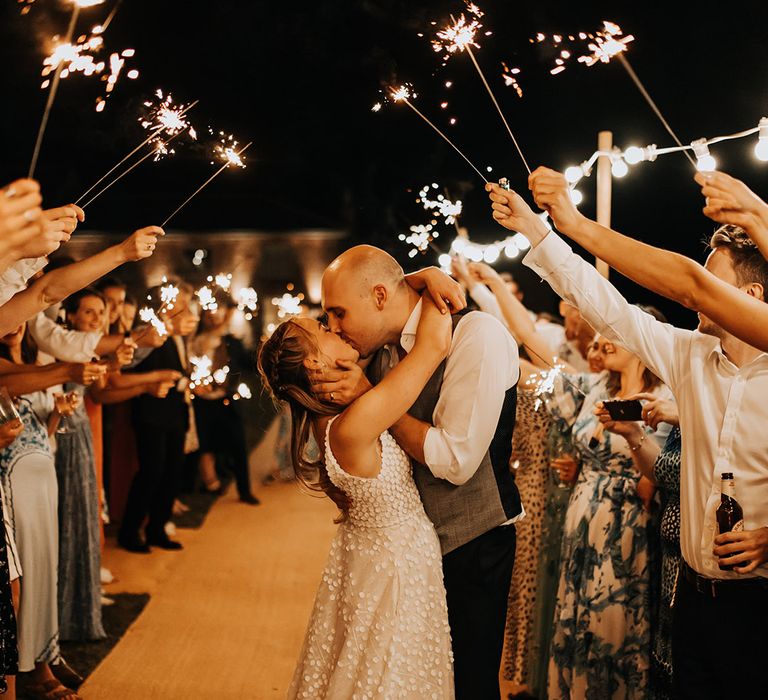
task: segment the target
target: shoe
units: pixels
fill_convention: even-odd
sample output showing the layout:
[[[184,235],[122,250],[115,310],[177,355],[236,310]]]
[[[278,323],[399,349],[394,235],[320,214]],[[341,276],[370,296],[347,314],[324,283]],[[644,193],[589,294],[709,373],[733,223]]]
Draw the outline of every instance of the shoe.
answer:
[[[181,515],[185,513],[190,511],[190,508],[180,500],[176,499],[173,504],[172,511],[172,515]]]
[[[111,606],[115,604],[115,600],[105,595],[102,595],[100,601],[101,599],[101,606],[103,607],[107,607]]]
[[[111,571],[104,567],[100,567],[100,582],[103,584],[109,584],[114,582],[115,578]]]
[[[165,535],[169,537],[175,536],[177,531],[174,523],[170,521],[165,524],[164,529]]]
[[[19,683],[18,691],[20,697],[24,697],[30,700],[50,700],[55,698],[57,700],[82,700],[81,696],[77,694],[75,690],[65,686],[58,679],[53,679],[37,684],[27,684]]]
[[[200,489],[202,493],[212,495],[222,495],[224,490],[222,482],[218,479],[214,479],[213,481],[203,482]]]
[[[253,505],[259,505],[260,501],[257,497],[250,493],[239,495],[239,501],[246,504]]]
[[[62,684],[68,688],[75,689],[79,688],[84,682],[84,678],[73,669],[63,660],[63,659],[58,663],[49,665],[50,670],[56,679]]]
[[[147,554],[151,552],[149,545],[137,535],[132,537],[125,537],[119,536],[117,542],[120,547],[130,552],[135,553]]]
[[[155,538],[148,538],[147,544],[156,547],[167,550],[179,550],[183,549],[183,546],[180,542],[172,540],[166,536],[165,537]]]

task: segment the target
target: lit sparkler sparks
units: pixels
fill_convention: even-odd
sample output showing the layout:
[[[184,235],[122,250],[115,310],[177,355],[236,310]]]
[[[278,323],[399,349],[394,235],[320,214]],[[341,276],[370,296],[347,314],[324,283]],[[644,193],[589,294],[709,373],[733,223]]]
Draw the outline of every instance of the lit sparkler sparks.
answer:
[[[510,68],[505,62],[502,62],[502,77],[506,86],[511,87],[521,99],[523,95],[523,91],[520,85],[517,77],[521,72],[520,68],[514,67]]]
[[[482,26],[476,17],[483,15],[475,4],[468,7],[478,14],[472,21],[468,22],[462,14],[458,21],[451,17],[453,24],[436,34],[436,38],[433,42],[433,49],[446,52],[446,57],[458,51],[463,51],[468,54],[485,88],[502,121],[505,128],[519,155],[528,174],[530,174],[531,170],[499,104],[474,54],[472,47],[480,48],[478,44],[474,41],[477,30]]]
[[[151,108],[148,115],[139,119],[140,124],[146,129],[150,129],[150,135],[103,175],[76,200],[74,204],[78,204],[92,191],[124,163],[145,146],[152,143],[154,148],[137,163],[136,163],[101,190],[100,194],[144,160],[151,155],[155,156],[155,162],[170,152],[165,149],[165,145],[186,131],[195,140],[197,135],[193,127],[184,115],[197,104],[197,100],[187,105],[172,106],[173,100],[170,93],[164,97],[162,92],[159,88],[155,94],[162,101],[155,106],[150,100],[143,104]],[[170,138],[164,141],[160,138],[164,134]]]
[[[231,369],[226,365],[214,371],[212,376],[214,380],[217,384],[224,384],[227,380],[230,370]]]
[[[212,312],[218,310],[218,305],[213,290],[207,286],[203,286],[195,292],[202,310]]]
[[[64,67],[63,62],[60,62],[55,70],[38,132],[28,173],[29,178],[33,177],[47,124]],[[72,13],[66,34],[62,44],[67,45],[71,45],[81,6],[86,7],[100,3],[104,0],[76,0],[73,4],[72,9]]]
[[[239,290],[236,296],[237,304],[237,308],[242,312],[244,312],[245,319],[249,321],[253,319],[253,314],[256,310],[258,306],[258,295],[255,289],[251,287],[244,287]]]
[[[452,24],[436,33],[436,38],[432,40],[432,46],[435,53],[444,53],[444,63],[455,53],[462,51],[471,47],[480,48],[479,44],[476,43],[475,38],[478,31],[482,26],[477,18],[469,20],[462,14],[458,20],[454,20]]]
[[[304,296],[301,292],[295,296],[287,292],[280,297],[273,297],[272,304],[277,307],[277,316],[282,319],[288,317],[299,315],[301,312],[301,306]]]
[[[164,337],[168,334],[166,326],[158,316],[155,310],[150,307],[144,307],[139,310],[139,317],[141,321],[148,324],[157,332],[160,337]]]
[[[534,409],[537,411],[547,398],[552,395],[555,389],[555,383],[558,377],[562,376],[564,366],[555,359],[555,364],[551,368],[542,371],[528,379],[526,385],[533,387],[533,392],[535,397]]]
[[[434,225],[430,223],[425,225],[413,225],[409,227],[411,234],[400,234],[398,239],[413,247],[408,253],[411,258],[415,257],[419,253],[424,253],[428,248],[432,246],[434,239],[439,237],[439,233],[434,230]]]
[[[461,200],[457,200],[453,201],[442,194],[438,194],[436,199],[429,198],[430,185],[426,185],[419,191],[419,198],[417,202],[421,203],[425,210],[430,211],[435,211],[443,218],[446,225],[451,225],[455,223],[462,212],[463,205]],[[431,185],[431,189],[437,189],[437,183]]]
[[[162,307],[168,310],[172,310],[174,307],[180,291],[178,287],[172,283],[167,283],[167,279],[163,279],[164,284],[160,288],[160,299]]]
[[[221,137],[220,141],[214,148],[214,154],[215,158],[223,162],[227,165],[234,165],[238,167],[245,168],[246,166],[236,149],[239,143],[234,139],[233,135],[225,135],[224,132],[219,132]],[[210,164],[214,164],[213,160]]]
[[[248,399],[252,398],[252,393],[249,387],[246,383],[242,382],[238,386],[236,392],[233,396],[233,400]]]
[[[206,355],[201,356],[190,356],[189,361],[192,368],[190,375],[190,390],[200,386],[206,386],[211,384],[214,380],[211,372],[212,364],[211,358]]]
[[[220,272],[214,276],[208,276],[207,281],[213,283],[221,289],[228,292],[231,286],[232,278],[232,274],[228,273]]]

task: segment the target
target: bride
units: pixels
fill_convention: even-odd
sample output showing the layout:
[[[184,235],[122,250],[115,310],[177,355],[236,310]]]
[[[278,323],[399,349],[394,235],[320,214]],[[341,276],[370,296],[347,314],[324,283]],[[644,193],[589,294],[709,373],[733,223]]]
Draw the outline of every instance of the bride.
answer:
[[[358,351],[317,321],[301,317],[284,322],[263,346],[259,355],[259,369],[276,398],[289,403],[292,419],[292,455],[297,475],[310,487],[324,491],[340,509],[339,526],[330,551],[288,697],[337,700],[361,698],[454,699],[451,645],[439,542],[432,524],[426,515],[412,477],[409,459],[387,430],[407,412],[450,349],[451,316],[441,314],[426,295],[414,347],[382,381],[345,408],[318,400],[311,391],[310,372],[326,366],[335,367],[338,360],[358,361]],[[312,427],[319,439],[325,435],[324,459],[311,463],[305,453]]]

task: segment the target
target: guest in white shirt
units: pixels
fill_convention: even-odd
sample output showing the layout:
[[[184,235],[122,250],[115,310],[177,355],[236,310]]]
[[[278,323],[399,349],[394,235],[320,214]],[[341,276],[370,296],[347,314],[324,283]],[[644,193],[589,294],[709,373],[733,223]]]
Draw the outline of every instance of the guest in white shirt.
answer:
[[[698,331],[689,331],[662,324],[629,303],[596,269],[578,256],[536,216],[517,194],[491,187],[495,219],[504,226],[523,232],[533,245],[524,262],[546,280],[559,295],[576,305],[597,331],[636,353],[671,389],[679,406],[682,437],[681,487],[681,546],[684,562],[676,596],[673,645],[677,692],[680,698],[752,697],[756,688],[765,684],[761,664],[768,653],[768,460],[768,433],[765,429],[768,386],[768,356],[731,335],[701,314]],[[712,275],[763,302],[768,285],[768,262],[736,232],[726,229],[714,234],[706,267]],[[718,536],[715,511],[720,501],[720,475],[724,472],[734,473],[737,498],[744,511],[744,531]],[[534,175],[534,191],[540,204],[552,197],[552,182],[536,192]],[[729,640],[738,640],[739,653],[728,653]],[[557,197],[558,206],[566,206],[567,194]],[[719,569],[720,564],[734,564],[732,572]],[[721,669],[725,653],[729,662],[727,673]]]

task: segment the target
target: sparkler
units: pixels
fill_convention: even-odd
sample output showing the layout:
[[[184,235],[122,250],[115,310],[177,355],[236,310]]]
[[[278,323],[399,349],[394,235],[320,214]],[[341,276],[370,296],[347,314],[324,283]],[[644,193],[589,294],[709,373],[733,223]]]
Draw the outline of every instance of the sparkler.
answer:
[[[174,154],[176,150],[168,149],[168,145],[176,138],[181,135],[184,131],[175,134],[164,141],[158,138],[157,136],[153,137],[154,148],[150,150],[140,159],[120,174],[94,195],[86,202],[80,206],[84,209],[89,206],[94,201],[130,172],[140,165],[150,157],[156,162],[166,155]],[[83,198],[81,197],[78,202]]]
[[[211,384],[214,380],[211,372],[212,364],[211,358],[206,355],[201,356],[190,356],[189,361],[193,368],[190,374],[190,390],[198,386],[206,386]]]
[[[39,156],[40,150],[50,114],[58,88],[64,66],[64,62],[59,62],[56,68],[49,92],[38,132],[28,173],[28,178],[32,178],[34,174]],[[94,5],[101,4],[102,0],[73,0],[72,13],[63,45],[71,44],[74,32],[81,7],[89,7]]]
[[[520,68],[514,67],[510,68],[506,63],[502,62],[502,77],[506,86],[513,88],[518,96],[522,98],[523,94],[523,91],[518,81],[517,76],[521,72]]]
[[[173,310],[175,303],[180,291],[178,287],[170,282],[161,286],[160,291],[161,309]],[[166,282],[165,277],[162,282]]]
[[[576,58],[578,62],[590,67],[598,63],[609,63],[616,57],[647,103],[670,135],[681,149],[681,151],[693,166],[697,168],[697,163],[687,151],[627,59],[626,54],[629,45],[635,38],[631,35],[624,35],[620,26],[613,22],[604,21],[602,29],[596,32],[587,34],[582,32],[577,37],[582,41],[587,40],[589,52]],[[567,61],[573,56],[569,50],[562,50],[560,56],[556,61],[556,67],[551,70],[551,74],[557,74],[565,70]],[[563,37],[559,35],[552,35],[553,42],[557,45],[562,42]],[[546,39],[545,34],[538,34],[536,40],[540,42]],[[568,39],[575,40],[571,35]]]
[[[408,85],[403,84],[399,87],[391,89],[389,97],[392,101],[397,103],[402,102],[406,105],[420,117],[460,155],[480,177],[485,183],[489,182],[483,174],[455,144],[433,123],[420,111],[414,106],[409,98],[415,98],[416,96],[412,91]]]
[[[246,399],[246,400],[252,398],[252,393],[248,385],[244,383],[240,383],[237,388],[236,392],[233,396],[233,400]]]
[[[155,310],[149,307],[144,307],[139,310],[139,317],[142,322],[146,323],[156,331],[160,337],[164,337],[168,334],[166,326],[155,311]],[[136,340],[140,339],[145,334],[141,334]]]
[[[229,291],[230,287],[231,287],[232,275],[231,273],[226,273],[220,272],[215,277],[211,276],[208,276],[207,281],[209,282],[213,282],[220,288],[225,291]]]
[[[244,152],[252,145],[251,141],[238,151],[234,151],[235,141],[232,147],[222,147],[222,152],[217,154],[226,161],[222,166],[170,214],[160,226],[165,227],[171,219],[203,189],[215,178],[231,165],[235,165],[244,168],[246,167],[241,157]]]
[[[522,161],[526,171],[530,174],[531,170],[490,86],[474,54],[472,47],[480,48],[475,41],[475,35],[482,26],[477,19],[468,22],[462,13],[458,21],[452,16],[451,19],[453,24],[441,31],[437,31],[437,39],[433,41],[433,47],[437,50],[443,50],[450,54],[460,51],[464,51],[468,54],[500,117]],[[478,16],[483,16],[477,5],[470,5],[469,9]]]
[[[249,321],[253,318],[253,314],[256,310],[258,305],[258,293],[251,287],[246,287],[239,290],[236,296],[238,308],[241,312],[245,312],[245,319]]]
[[[139,120],[143,128],[150,129],[150,135],[104,174],[76,200],[74,204],[79,204],[85,197],[118,168],[146,145],[156,140],[163,133],[168,136],[175,136],[179,134],[185,129],[189,129],[189,133],[193,140],[197,138],[196,132],[184,115],[198,103],[198,99],[188,105],[174,105],[171,94],[164,96],[161,90],[157,90],[156,95],[161,101],[156,105],[148,101],[143,104],[151,108],[149,114]]]
[[[301,293],[295,296],[287,292],[280,297],[276,297],[272,299],[272,304],[278,308],[277,314],[280,319],[285,318],[287,316],[295,316],[301,314],[301,304],[305,296]]]
[[[209,286],[203,286],[195,292],[202,310],[212,312],[218,310],[218,304],[213,291]]]

